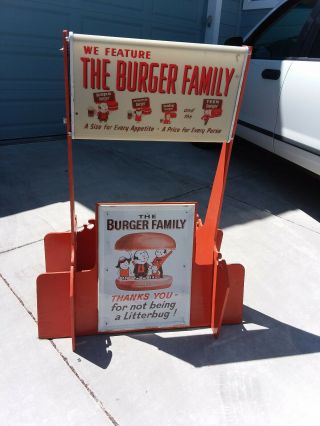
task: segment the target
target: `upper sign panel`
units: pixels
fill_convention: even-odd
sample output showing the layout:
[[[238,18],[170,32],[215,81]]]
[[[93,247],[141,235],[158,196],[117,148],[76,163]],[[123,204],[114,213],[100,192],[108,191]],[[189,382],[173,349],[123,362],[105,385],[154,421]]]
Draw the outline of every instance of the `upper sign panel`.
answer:
[[[72,115],[72,131],[74,139],[173,141],[208,142],[222,142],[230,140],[235,119],[240,92],[249,51],[248,47],[236,47],[146,40],[84,35],[70,33],[70,44]]]

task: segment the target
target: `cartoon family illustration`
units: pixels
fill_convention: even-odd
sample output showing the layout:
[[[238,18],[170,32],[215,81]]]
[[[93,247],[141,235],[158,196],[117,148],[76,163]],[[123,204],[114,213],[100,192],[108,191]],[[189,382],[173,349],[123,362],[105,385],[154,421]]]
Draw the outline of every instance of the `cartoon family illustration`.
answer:
[[[139,250],[135,251],[135,253],[128,257],[122,256],[118,259],[118,263],[115,267],[119,269],[119,279],[123,280],[132,279],[138,280],[143,279],[156,279],[163,278],[163,264],[173,252],[172,250],[162,249],[157,249],[154,253],[154,257],[150,264],[149,261],[149,253],[145,250]]]
[[[119,107],[118,103],[116,99],[114,91],[108,91],[106,92],[102,92],[94,93],[93,95],[95,106],[88,106],[88,117],[92,117],[96,116],[100,122],[108,122],[109,114],[113,111],[117,111]]]
[[[114,91],[93,93],[93,98],[95,106],[90,106],[87,108],[88,112],[88,117],[96,117],[101,122],[107,122],[111,113],[119,109],[119,105]],[[133,119],[137,122],[143,121],[143,116],[147,116],[152,114],[152,110],[149,97],[145,97],[141,98],[135,98],[131,100],[132,104],[132,109],[127,110],[127,119],[129,120]],[[202,106],[203,114],[200,119],[203,120],[204,125],[208,124],[209,120],[220,117],[222,116],[223,112],[222,106],[223,102],[221,99],[210,99],[203,99],[203,104]],[[163,116],[160,120],[161,123],[166,124],[171,124],[172,120],[177,118],[178,106],[176,102],[171,102],[169,103],[165,103],[161,105],[161,109]]]
[[[207,124],[210,119],[216,118],[221,116],[223,112],[222,107],[222,100],[218,99],[204,99],[203,102],[203,116],[200,118],[204,121],[204,125],[208,125]]]
[[[132,99],[132,105],[133,111],[129,110],[127,114],[127,118],[130,119],[134,116],[134,120],[137,122],[141,122],[144,115],[151,115],[152,113],[152,109],[150,103],[150,98],[148,97],[144,97],[142,98],[138,98]]]
[[[164,124],[171,124],[171,119],[173,119],[177,117],[177,103],[173,102],[169,103],[166,103],[161,105],[162,113],[164,114],[163,118],[160,119],[160,122]]]

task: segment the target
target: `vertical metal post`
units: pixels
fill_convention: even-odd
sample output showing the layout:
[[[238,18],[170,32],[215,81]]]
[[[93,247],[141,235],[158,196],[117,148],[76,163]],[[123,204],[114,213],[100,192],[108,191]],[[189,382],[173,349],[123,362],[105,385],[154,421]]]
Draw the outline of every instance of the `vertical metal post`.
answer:
[[[74,234],[75,230],[75,210],[74,187],[73,164],[72,144],[71,123],[70,96],[69,68],[69,52],[68,31],[64,29],[63,34],[63,42],[64,64],[64,76],[65,96],[66,118],[67,138],[68,160],[69,187],[70,199],[70,211],[71,229],[71,233]]]
[[[223,282],[219,283],[218,279],[219,257],[216,243],[218,227],[221,213],[222,205],[226,184],[228,171],[236,128],[244,92],[244,87],[247,77],[252,50],[250,46],[245,66],[243,81],[238,103],[232,135],[229,143],[224,143],[222,147],[218,165],[212,189],[204,225],[206,236],[206,242],[212,253],[213,247],[213,281],[212,304],[211,327],[216,338],[219,335],[224,311],[229,290],[228,285],[227,278],[224,278]],[[217,285],[225,286],[224,295],[218,303],[217,296]],[[216,315],[217,305],[219,302],[220,316]],[[220,273],[221,281],[223,274]],[[224,269],[224,275],[226,274]]]
[[[70,318],[71,330],[72,344],[73,352],[75,349],[75,304],[74,300],[75,278],[76,252],[76,224],[75,207],[74,186],[73,163],[72,143],[71,122],[70,97],[69,63],[69,42],[68,37],[69,33],[68,30],[64,30],[63,35],[64,70],[65,101],[66,109],[67,144],[68,158],[69,191],[70,197],[70,212],[71,234],[70,272]]]

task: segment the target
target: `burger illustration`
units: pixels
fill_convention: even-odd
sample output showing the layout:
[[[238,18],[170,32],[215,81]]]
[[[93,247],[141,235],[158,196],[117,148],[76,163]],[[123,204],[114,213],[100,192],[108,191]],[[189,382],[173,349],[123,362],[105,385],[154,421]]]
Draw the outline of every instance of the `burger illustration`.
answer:
[[[164,273],[164,264],[173,253],[176,248],[176,242],[172,237],[164,233],[150,232],[139,232],[125,235],[116,241],[115,246],[115,250],[128,253],[128,256],[120,256],[116,268],[118,268],[118,276],[115,281],[117,288],[128,291],[136,291],[162,289],[170,287],[173,281],[173,277]]]

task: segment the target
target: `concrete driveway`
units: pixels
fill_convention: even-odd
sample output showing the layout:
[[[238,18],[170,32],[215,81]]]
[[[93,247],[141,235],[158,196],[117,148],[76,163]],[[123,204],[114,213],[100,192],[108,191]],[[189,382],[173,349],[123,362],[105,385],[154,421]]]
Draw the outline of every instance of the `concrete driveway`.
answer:
[[[244,321],[242,325],[223,327],[219,340],[214,340],[209,329],[172,332],[142,333],[112,336],[90,336],[77,339],[77,353],[72,353],[70,339],[37,340],[35,283],[37,275],[44,271],[43,236],[48,232],[68,230],[69,224],[66,148],[64,140],[0,146],[1,237],[0,242],[1,343],[0,350],[0,425],[91,425],[118,424],[122,426],[148,425],[319,425],[320,365],[320,213],[319,178],[243,141],[235,142],[221,222],[224,235],[222,252],[228,263],[241,262],[246,268]],[[200,201],[200,214],[204,216],[219,149],[201,150],[189,144],[106,142],[77,142],[74,146],[78,224],[82,224],[92,217],[96,201],[162,201],[167,200]]]

